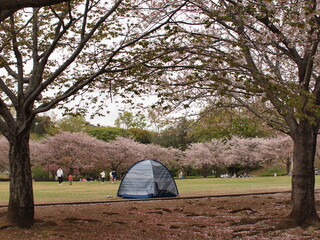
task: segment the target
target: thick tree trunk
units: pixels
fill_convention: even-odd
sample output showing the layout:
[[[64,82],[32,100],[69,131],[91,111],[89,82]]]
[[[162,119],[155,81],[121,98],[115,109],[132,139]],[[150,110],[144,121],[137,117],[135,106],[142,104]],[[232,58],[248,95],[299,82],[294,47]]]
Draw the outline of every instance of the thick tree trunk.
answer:
[[[301,123],[298,130],[294,133],[293,138],[294,143],[293,164],[292,187],[292,195],[293,207],[292,211],[290,215],[293,218],[297,225],[308,225],[319,224],[319,217],[316,210],[315,205],[315,198],[314,191],[315,185],[314,162],[317,138],[317,131],[309,124],[304,124],[303,127]]]
[[[289,175],[291,173],[292,169],[292,158],[287,158],[285,164],[286,162],[286,174]]]
[[[202,174],[204,178],[207,178],[209,174],[209,165],[208,164],[204,164],[202,167],[201,172],[202,170]]]
[[[33,226],[34,222],[34,203],[33,196],[32,179],[30,162],[29,141],[29,133],[22,135],[9,139],[10,145],[9,159],[10,163],[10,195],[8,211],[8,219],[13,225],[21,227],[26,228]]]

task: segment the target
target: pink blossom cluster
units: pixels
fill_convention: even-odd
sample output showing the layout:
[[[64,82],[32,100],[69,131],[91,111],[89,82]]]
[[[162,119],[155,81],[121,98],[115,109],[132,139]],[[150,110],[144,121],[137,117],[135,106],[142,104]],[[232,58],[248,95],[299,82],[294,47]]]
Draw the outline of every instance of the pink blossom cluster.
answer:
[[[166,148],[152,144],[143,144],[136,142],[132,139],[120,137],[113,141],[107,142],[102,141],[83,133],[76,133],[64,132],[59,134],[45,138],[43,141],[31,141],[30,147],[31,159],[33,166],[46,166],[52,174],[60,165],[67,170],[72,169],[77,169],[81,172],[90,171],[94,169],[115,169],[120,171],[124,171],[137,161],[144,159],[154,159],[163,163],[170,169],[177,169],[189,166],[200,168],[210,166],[226,167],[238,164],[245,166],[262,166],[279,161],[288,166],[288,172],[292,159],[293,147],[293,143],[290,137],[284,136],[280,136],[272,138],[246,138],[234,137],[227,141],[216,139],[207,142],[195,143],[191,144],[186,151],[182,151],[172,148]],[[3,136],[0,139],[0,168],[3,171],[8,169],[8,155],[9,147],[7,141]],[[319,154],[317,150],[316,158],[319,159]]]

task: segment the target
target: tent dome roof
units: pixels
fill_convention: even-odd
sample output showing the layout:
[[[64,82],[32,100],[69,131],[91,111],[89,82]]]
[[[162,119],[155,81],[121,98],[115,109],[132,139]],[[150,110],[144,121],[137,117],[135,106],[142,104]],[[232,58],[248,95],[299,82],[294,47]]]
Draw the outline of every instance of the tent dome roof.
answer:
[[[167,168],[163,164],[158,161],[154,160],[141,160],[130,167],[122,180],[118,190],[117,196],[127,198],[141,198],[164,197],[174,197],[179,195],[177,187],[175,182],[172,176]]]

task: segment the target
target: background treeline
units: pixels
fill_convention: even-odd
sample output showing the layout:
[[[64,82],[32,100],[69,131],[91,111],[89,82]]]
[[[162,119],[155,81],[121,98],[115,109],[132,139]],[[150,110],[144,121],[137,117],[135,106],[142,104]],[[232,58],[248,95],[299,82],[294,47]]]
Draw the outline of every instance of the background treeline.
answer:
[[[116,127],[104,127],[92,125],[81,116],[68,116],[58,121],[54,121],[48,116],[36,118],[32,126],[31,157],[33,168],[33,176],[37,179],[54,179],[57,166],[62,166],[66,174],[71,173],[78,177],[97,178],[102,170],[115,170],[121,175],[134,163],[142,159],[154,159],[163,162],[175,176],[182,170],[186,176],[194,176],[198,175],[220,177],[223,173],[232,176],[246,176],[253,171],[258,174],[273,175],[274,173],[281,174],[289,174],[291,170],[293,144],[289,137],[280,135],[261,123],[258,119],[254,119],[247,114],[234,111],[208,112],[199,115],[197,119],[189,120],[185,118],[181,118],[172,123],[164,122],[162,127],[152,131],[147,117],[126,112],[119,116],[115,123]],[[2,136],[0,143],[0,167],[3,172],[8,171],[8,163],[7,158],[8,144]]]

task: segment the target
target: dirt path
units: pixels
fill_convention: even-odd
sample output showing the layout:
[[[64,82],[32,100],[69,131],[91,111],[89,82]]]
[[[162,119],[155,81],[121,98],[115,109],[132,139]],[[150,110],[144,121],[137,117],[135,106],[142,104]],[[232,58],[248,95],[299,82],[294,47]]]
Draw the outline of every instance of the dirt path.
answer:
[[[148,201],[143,201],[108,203],[50,206],[36,206],[36,223],[32,229],[20,229],[14,228],[7,224],[5,217],[6,208],[0,209],[0,240],[56,239],[76,240],[133,239],[191,239],[217,239],[221,240],[240,239],[255,239],[259,240],[268,239],[290,240],[301,239],[320,239],[320,228],[311,227],[309,228],[291,227],[286,218],[290,212],[290,193],[284,193],[275,194],[243,196],[216,197],[202,198]],[[317,207],[320,215],[320,194],[316,193]]]

